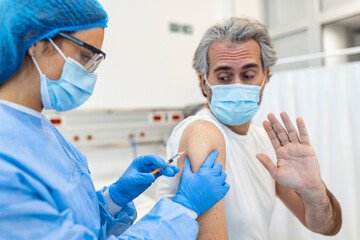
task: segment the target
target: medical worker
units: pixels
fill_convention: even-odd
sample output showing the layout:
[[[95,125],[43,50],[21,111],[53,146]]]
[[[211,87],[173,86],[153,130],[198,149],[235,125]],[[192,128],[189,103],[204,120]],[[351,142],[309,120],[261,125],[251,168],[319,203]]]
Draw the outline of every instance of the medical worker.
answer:
[[[77,108],[91,96],[97,77],[94,72],[106,55],[101,50],[105,28],[108,20],[106,13],[97,0],[0,0],[0,198],[0,239],[195,239],[198,231],[198,225],[195,218],[223,198],[229,189],[225,181],[226,175],[221,171],[222,165],[215,162],[217,155],[216,151],[210,154],[198,173],[193,174],[188,159],[185,164],[177,194],[172,201],[165,198],[159,201],[147,215],[130,228],[136,218],[136,211],[132,200],[146,190],[160,175],[173,176],[179,171],[177,167],[167,165],[163,159],[153,155],[142,156],[135,159],[121,177],[109,187],[96,192],[88,168],[86,158],[81,152],[62,136],[41,112],[44,108],[59,111],[67,111]],[[155,175],[149,173],[159,167],[164,168]]]

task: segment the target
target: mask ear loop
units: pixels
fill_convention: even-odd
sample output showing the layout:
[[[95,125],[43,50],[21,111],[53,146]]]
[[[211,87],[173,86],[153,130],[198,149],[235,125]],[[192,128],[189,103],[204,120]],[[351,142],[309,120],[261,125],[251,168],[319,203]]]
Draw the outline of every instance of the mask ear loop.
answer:
[[[49,41],[53,46],[66,61],[66,57],[59,47],[54,43],[52,39],[49,39]]]
[[[266,73],[263,80],[263,81],[260,87],[261,90],[265,84],[266,78]]]
[[[66,59],[65,55],[63,53],[60,49],[52,40],[53,39],[49,39],[49,41],[60,54],[64,59]],[[44,75],[43,74],[37,62],[33,56],[31,56],[32,59],[36,67],[40,74],[40,75]]]
[[[65,55],[59,47],[54,43],[52,39],[48,39],[53,46],[64,59],[66,62],[68,58]],[[78,66],[84,69],[84,71],[88,72],[89,73],[84,66],[79,63],[79,62],[74,59],[71,58]],[[90,74],[94,74],[94,75],[96,74],[92,73]]]
[[[45,96],[43,97],[42,95],[41,99],[42,98],[43,105],[46,110],[51,109],[52,109],[51,106],[50,100],[48,92],[48,88],[47,84],[43,84],[41,79],[43,78],[41,76],[45,76],[44,75],[41,70],[37,62],[33,56],[31,56],[34,63],[40,75],[40,86],[41,85],[40,89],[44,88],[45,89],[44,92]]]
[[[34,57],[32,55],[31,57],[40,75],[44,75],[43,74],[41,70]]]
[[[52,40],[53,39],[49,39],[49,41],[60,54],[66,61],[66,57],[60,49]],[[40,75],[44,75],[43,74],[37,62],[33,56],[31,56],[32,59]]]
[[[266,74],[265,74],[262,84],[260,87],[260,92],[261,90],[265,84],[266,78]],[[259,105],[260,100],[260,98],[258,103]]]
[[[205,82],[208,87],[207,92],[208,90],[208,93],[210,88],[212,91],[212,87],[209,83],[207,79],[207,78],[206,74],[203,74],[203,76],[205,80]],[[208,96],[206,96],[209,101],[209,96],[210,95],[206,94]]]
[[[209,88],[212,89],[212,88],[207,79],[207,76],[204,74],[203,74],[205,81]]]

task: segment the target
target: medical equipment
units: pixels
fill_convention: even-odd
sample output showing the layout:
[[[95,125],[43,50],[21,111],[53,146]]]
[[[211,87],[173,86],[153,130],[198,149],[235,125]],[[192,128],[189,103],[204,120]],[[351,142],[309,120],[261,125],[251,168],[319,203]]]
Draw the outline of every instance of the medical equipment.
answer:
[[[227,191],[223,191],[225,180],[219,173],[220,169],[213,164],[217,155],[212,154],[205,162],[206,164],[199,173],[193,174],[189,165],[185,165],[183,184],[176,203],[166,198],[159,201],[151,211],[131,228],[137,216],[133,202],[129,202],[114,216],[107,209],[109,203],[106,199],[108,187],[96,192],[88,169],[86,157],[79,150],[63,137],[55,127],[40,113],[28,108],[9,102],[0,100],[0,136],[8,136],[0,139],[0,187],[0,196],[5,196],[0,203],[0,217],[0,239],[36,239],[40,238],[83,239],[105,239],[109,240],[122,239],[195,239],[198,232],[198,225],[193,217],[183,207],[185,206],[196,212],[207,210],[220,199],[224,197]],[[167,169],[177,167],[172,165],[167,165],[165,161],[161,159],[161,167],[166,168],[154,176],[149,172],[155,170],[159,165],[153,167],[147,172],[153,179]],[[19,139],[21,139],[21,151],[18,150]],[[136,170],[134,165],[131,170]],[[135,188],[128,191],[134,192]],[[195,203],[191,201],[201,201]]]
[[[167,164],[170,164],[171,163],[179,157],[185,152],[183,151],[178,153],[177,154],[170,158],[167,162]],[[156,169],[156,170],[152,172],[150,173],[154,175],[162,169],[161,167],[160,167]]]
[[[76,60],[83,65],[88,72],[91,73],[95,71],[103,60],[105,59],[106,55],[104,52],[98,49],[93,46],[82,41],[72,36],[62,32],[60,32],[59,35],[81,46],[81,48],[77,50],[76,57],[75,61]]]
[[[148,188],[155,181],[158,176],[165,175],[171,177],[175,176],[179,170],[176,166],[171,165],[167,165],[165,161],[161,158],[157,156],[153,155],[144,155],[146,156],[141,156],[133,160],[132,162],[120,178],[114,183],[110,185],[109,190],[110,195],[113,201],[118,205],[122,207],[126,206],[131,201],[136,198]],[[151,174],[151,172],[159,167],[163,168],[160,173],[156,175]]]
[[[262,82],[261,86],[255,85],[249,85],[237,83],[235,84],[231,84],[215,85],[211,86],[205,77],[205,81],[208,86],[212,91],[212,95],[210,105],[211,110],[216,117],[218,119],[223,123],[229,125],[234,126],[243,124],[249,121],[255,115],[259,108],[260,94],[262,88],[266,80],[266,75]]]
[[[43,105],[45,110],[67,111],[72,110],[82,105],[92,94],[96,83],[97,75],[89,72],[79,63],[74,59],[70,57],[66,57],[59,47],[49,38],[50,42],[59,53],[64,58],[65,62],[60,79],[56,81],[47,78],[42,72],[34,57],[32,59],[40,75],[41,89],[41,96]]]

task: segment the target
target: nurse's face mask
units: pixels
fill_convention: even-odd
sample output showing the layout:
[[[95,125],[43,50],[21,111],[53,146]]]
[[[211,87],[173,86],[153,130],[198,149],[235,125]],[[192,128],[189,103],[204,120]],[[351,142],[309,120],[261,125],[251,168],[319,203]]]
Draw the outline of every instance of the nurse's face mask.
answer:
[[[59,80],[50,80],[43,74],[34,57],[32,58],[40,74],[41,92],[42,102],[45,110],[68,111],[76,108],[83,104],[92,94],[97,79],[97,75],[93,73],[105,57],[105,53],[69,35],[60,32],[60,35],[76,43],[81,46],[76,53],[76,60],[70,57],[66,57],[59,47],[50,39],[49,40],[52,45],[65,60],[61,76]]]
[[[233,126],[241,125],[249,121],[255,115],[259,108],[260,94],[261,89],[266,81],[266,75],[264,78],[261,86],[253,85],[247,85],[236,83],[237,84],[215,85],[211,86],[208,81],[206,76],[204,74],[206,83],[212,91],[212,95],[210,104],[210,108],[213,113],[218,120],[225,124]]]

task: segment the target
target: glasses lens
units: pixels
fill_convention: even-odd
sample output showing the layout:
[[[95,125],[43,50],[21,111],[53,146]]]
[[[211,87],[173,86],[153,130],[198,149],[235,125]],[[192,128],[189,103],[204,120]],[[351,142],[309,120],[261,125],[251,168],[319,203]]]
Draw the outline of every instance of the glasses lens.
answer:
[[[88,49],[83,47],[80,47],[77,52],[76,56],[76,60],[85,67],[85,69],[89,72],[94,72],[97,68],[101,62],[104,58],[105,57],[101,54],[99,54],[95,53]]]
[[[104,58],[105,57],[101,54],[94,54],[94,55],[90,61],[85,65],[86,70],[89,72],[94,72],[98,67]]]

